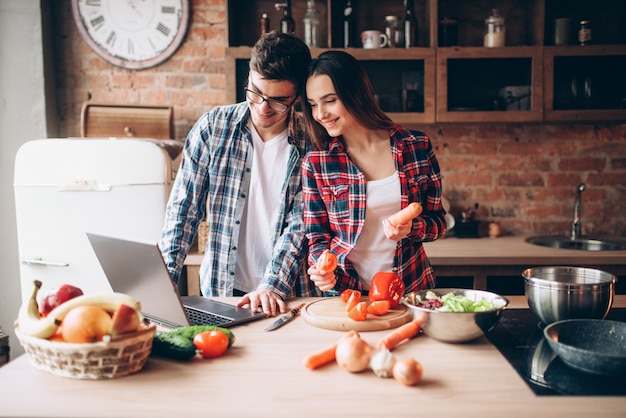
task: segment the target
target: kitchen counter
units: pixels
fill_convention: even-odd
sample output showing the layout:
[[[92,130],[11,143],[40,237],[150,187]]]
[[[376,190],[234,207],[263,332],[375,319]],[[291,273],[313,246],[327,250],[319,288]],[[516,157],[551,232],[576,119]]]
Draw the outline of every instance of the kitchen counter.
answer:
[[[601,269],[618,276],[626,276],[626,251],[601,251],[597,252],[548,248],[530,244],[524,241],[527,236],[517,236],[488,237],[476,238],[443,238],[433,242],[424,243],[424,247],[438,277],[472,277],[474,289],[487,289],[487,278],[492,276],[496,279],[514,276],[520,277],[523,270],[529,267],[548,265],[566,265],[581,266]],[[188,289],[189,294],[199,294],[199,268],[203,255],[196,251],[189,254],[185,262],[187,267]]]
[[[210,360],[195,359],[189,362],[150,358],[142,371],[119,379],[96,381],[77,380],[59,377],[33,368],[25,354],[0,368],[0,416],[21,417],[119,417],[232,416],[373,416],[484,417],[489,416],[508,417],[623,417],[626,409],[626,396],[587,397],[553,396],[536,396],[495,347],[485,337],[468,344],[446,344],[421,335],[397,347],[393,352],[398,358],[412,356],[423,364],[423,380],[418,386],[404,387],[392,379],[379,378],[369,371],[351,375],[333,363],[312,372],[302,365],[303,358],[337,341],[345,333],[317,328],[307,324],[301,317],[271,334],[262,330],[274,319],[266,319],[233,328],[237,343],[222,357]],[[360,333],[372,346],[388,331]],[[512,296],[510,308],[527,307],[524,297]],[[617,296],[613,307],[626,307],[626,296]],[[237,298],[219,298],[232,304]],[[299,301],[294,299],[289,306],[295,306]]]

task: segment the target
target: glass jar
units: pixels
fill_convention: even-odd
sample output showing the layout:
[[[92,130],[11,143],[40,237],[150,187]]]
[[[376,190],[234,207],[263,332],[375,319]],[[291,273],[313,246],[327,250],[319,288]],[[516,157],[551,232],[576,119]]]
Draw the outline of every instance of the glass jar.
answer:
[[[402,20],[397,16],[385,16],[385,33],[388,39],[388,46],[391,48],[400,47],[404,46],[404,36],[402,26]]]
[[[506,31],[505,27],[504,18],[500,16],[497,9],[492,9],[492,15],[488,17],[485,21],[484,46],[487,47],[503,47],[505,44],[505,35]]]
[[[578,35],[579,44],[583,46],[591,44],[592,40],[592,35],[591,22],[588,20],[581,20],[579,24],[580,24]]]

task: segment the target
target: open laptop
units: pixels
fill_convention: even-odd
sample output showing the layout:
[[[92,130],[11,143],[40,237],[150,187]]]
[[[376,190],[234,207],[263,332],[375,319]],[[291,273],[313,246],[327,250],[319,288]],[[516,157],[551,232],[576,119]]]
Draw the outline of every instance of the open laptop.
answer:
[[[249,309],[238,307],[201,296],[180,296],[177,288],[171,277],[156,243],[149,243],[102,235],[88,232],[87,235],[113,291],[130,295],[140,302],[144,316],[153,322],[168,328],[191,325],[214,325],[224,327],[230,327],[266,317],[264,312],[253,312]]]

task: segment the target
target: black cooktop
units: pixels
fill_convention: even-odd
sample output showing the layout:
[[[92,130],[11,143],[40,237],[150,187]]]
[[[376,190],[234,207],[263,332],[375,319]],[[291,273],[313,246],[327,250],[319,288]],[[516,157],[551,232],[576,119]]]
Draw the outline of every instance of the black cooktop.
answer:
[[[622,396],[626,395],[626,380],[622,377],[601,376],[576,370],[568,366],[557,357],[549,346],[543,335],[543,325],[529,309],[505,309],[497,326],[487,334],[488,338],[524,380],[536,395],[567,395]],[[626,308],[612,308],[606,318],[626,322]]]

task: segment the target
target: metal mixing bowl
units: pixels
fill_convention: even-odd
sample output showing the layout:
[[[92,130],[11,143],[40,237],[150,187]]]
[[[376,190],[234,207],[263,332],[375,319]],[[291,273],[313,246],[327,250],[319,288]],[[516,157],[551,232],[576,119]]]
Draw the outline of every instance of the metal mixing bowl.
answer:
[[[449,312],[427,309],[418,305],[420,300],[425,300],[427,290],[407,294],[403,299],[404,304],[413,310],[414,317],[424,313],[429,316],[422,328],[425,334],[437,340],[449,343],[463,343],[477,339],[493,329],[500,319],[502,311],[509,304],[509,300],[502,296],[491,292],[479,290],[446,288],[430,290],[441,296],[451,292],[455,294],[465,296],[475,301],[486,300],[495,304],[498,308],[489,311],[477,312]]]
[[[613,303],[616,277],[609,273],[600,270],[578,267],[560,266],[530,268],[523,271],[522,275],[525,285],[525,292],[530,310],[546,325],[558,321],[570,319],[604,319],[608,313]]]

